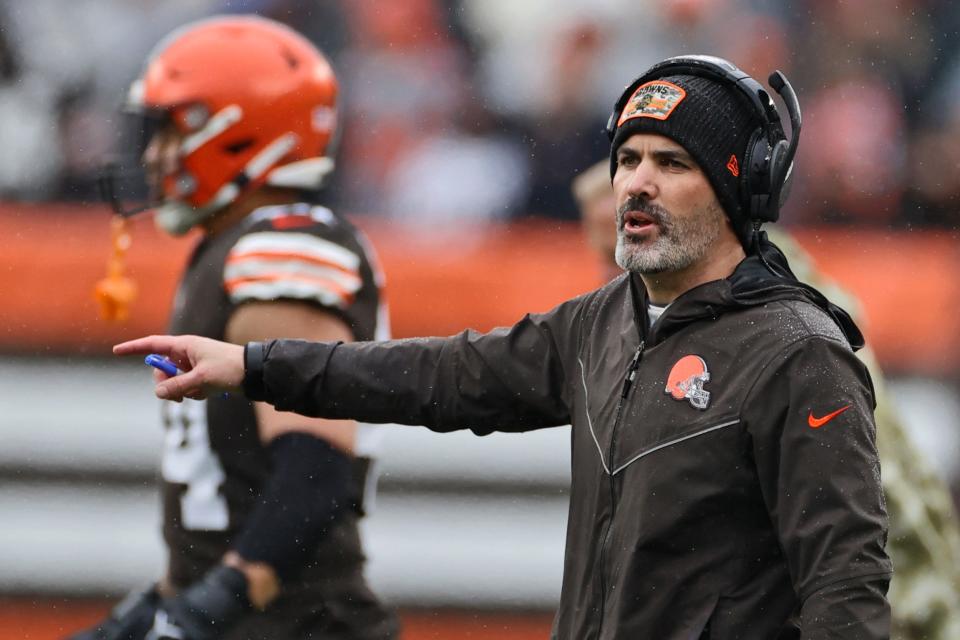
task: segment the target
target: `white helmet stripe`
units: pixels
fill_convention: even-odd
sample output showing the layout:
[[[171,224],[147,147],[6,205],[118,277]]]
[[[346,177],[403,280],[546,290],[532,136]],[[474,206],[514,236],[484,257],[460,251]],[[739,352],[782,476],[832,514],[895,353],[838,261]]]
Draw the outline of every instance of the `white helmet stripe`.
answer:
[[[180,148],[182,156],[188,156],[209,141],[242,119],[243,113],[240,106],[233,104],[224,108],[212,116],[202,129],[184,139]]]
[[[320,157],[318,158],[310,158],[285,164],[274,168],[268,173],[267,184],[273,186],[294,188],[317,189],[323,184],[325,177],[333,171],[335,165],[334,160],[328,157]]]
[[[257,178],[290,151],[297,144],[297,136],[292,133],[287,133],[274,140],[250,160],[245,167],[243,173],[250,181]],[[221,208],[231,203],[239,196],[241,188],[235,179],[223,185],[204,207]]]
[[[259,177],[296,146],[298,138],[293,132],[287,132],[273,141],[253,157],[247,164],[243,172],[252,180]]]
[[[231,181],[224,184],[212,198],[204,206],[204,208],[209,208],[215,211],[233,202],[240,193],[240,189],[236,183]]]

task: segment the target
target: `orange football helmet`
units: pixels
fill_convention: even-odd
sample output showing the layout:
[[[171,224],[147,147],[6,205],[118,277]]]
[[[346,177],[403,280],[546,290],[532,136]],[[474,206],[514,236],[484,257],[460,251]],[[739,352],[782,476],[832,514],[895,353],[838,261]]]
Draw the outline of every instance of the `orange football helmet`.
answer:
[[[246,193],[263,185],[317,190],[334,166],[330,154],[337,123],[336,104],[338,85],[333,70],[321,52],[302,36],[282,24],[255,16],[227,16],[207,19],[181,27],[159,43],[147,60],[142,76],[131,85],[127,105],[138,112],[164,115],[181,135],[178,170],[162,178],[162,203],[155,207],[158,224],[170,233],[182,234]]]

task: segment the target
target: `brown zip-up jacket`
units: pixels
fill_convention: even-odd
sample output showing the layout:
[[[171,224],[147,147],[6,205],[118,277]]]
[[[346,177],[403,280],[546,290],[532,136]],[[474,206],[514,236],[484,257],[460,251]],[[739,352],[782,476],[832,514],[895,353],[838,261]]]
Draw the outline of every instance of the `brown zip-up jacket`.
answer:
[[[329,345],[280,340],[266,345],[263,363],[263,398],[282,409],[318,416],[424,425],[439,432],[467,428],[481,434],[572,424],[572,478],[563,585],[552,637],[565,640],[836,638],[873,640],[889,637],[889,607],[885,597],[891,566],[884,549],[887,525],[875,442],[872,381],[851,347],[862,344],[860,333],[844,312],[790,276],[772,276],[757,256],[750,256],[727,279],[704,284],[680,296],[648,330],[645,292],[638,278],[624,275],[598,290],[484,335],[469,330],[453,337]],[[789,273],[781,253],[765,243],[766,261]]]

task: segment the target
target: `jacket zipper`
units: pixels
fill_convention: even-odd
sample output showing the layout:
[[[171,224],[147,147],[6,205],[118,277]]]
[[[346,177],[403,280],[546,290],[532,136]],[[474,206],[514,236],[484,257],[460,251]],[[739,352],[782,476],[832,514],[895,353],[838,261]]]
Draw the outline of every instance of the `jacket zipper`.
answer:
[[[611,507],[610,514],[604,535],[601,547],[599,575],[600,589],[599,623],[597,629],[597,638],[599,639],[602,631],[604,619],[606,595],[606,556],[614,518],[616,513],[617,499],[615,476],[612,472],[614,456],[616,447],[616,435],[624,405],[636,377],[643,351],[645,347],[645,341],[641,340],[626,373],[618,403],[611,435],[611,440],[608,452],[608,465],[611,470],[609,474]]]

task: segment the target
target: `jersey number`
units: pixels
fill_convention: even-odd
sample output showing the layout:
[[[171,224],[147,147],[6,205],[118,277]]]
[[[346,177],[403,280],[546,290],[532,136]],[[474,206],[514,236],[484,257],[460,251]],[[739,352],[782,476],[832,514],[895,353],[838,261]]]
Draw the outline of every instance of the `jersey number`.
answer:
[[[182,403],[164,402],[162,412],[165,429],[164,451],[162,461],[162,476],[168,482],[187,485],[180,499],[182,527],[191,530],[226,530],[229,522],[227,502],[220,492],[225,476],[221,463],[210,447],[207,423],[205,402],[186,399]]]

